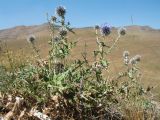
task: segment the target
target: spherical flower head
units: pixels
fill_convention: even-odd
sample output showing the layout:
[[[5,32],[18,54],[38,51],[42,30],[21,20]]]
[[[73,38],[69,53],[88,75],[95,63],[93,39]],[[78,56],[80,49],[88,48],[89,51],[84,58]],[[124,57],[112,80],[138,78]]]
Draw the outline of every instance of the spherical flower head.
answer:
[[[36,39],[35,35],[30,35],[27,37],[27,41],[30,43],[34,44],[34,43]]]
[[[137,62],[134,57],[130,59],[129,63],[133,65],[135,65]]]
[[[104,36],[108,36],[111,32],[111,27],[107,24],[103,24],[101,27],[101,34]]]
[[[66,15],[66,9],[62,6],[60,6],[56,8],[56,14],[60,17],[64,17],[65,13]]]
[[[70,25],[70,22],[67,22],[67,25]]]
[[[59,35],[64,37],[65,36],[67,35],[67,30],[65,28],[61,27],[60,29],[59,27]]]
[[[141,58],[141,56],[139,55],[137,55],[133,58],[138,62],[140,62]]]
[[[52,16],[51,20],[54,22],[56,22],[57,18],[54,16]]]
[[[99,25],[95,25],[94,29],[97,30],[100,28]]]
[[[125,30],[127,29],[123,27],[123,28],[118,29],[118,34],[121,35],[125,35],[127,30]]]
[[[129,51],[124,51],[123,54],[124,59],[125,58],[129,56]]]
[[[134,56],[134,57],[130,59],[129,63],[132,64],[137,64],[137,61],[138,63],[141,59],[141,56],[139,55],[138,55]]]

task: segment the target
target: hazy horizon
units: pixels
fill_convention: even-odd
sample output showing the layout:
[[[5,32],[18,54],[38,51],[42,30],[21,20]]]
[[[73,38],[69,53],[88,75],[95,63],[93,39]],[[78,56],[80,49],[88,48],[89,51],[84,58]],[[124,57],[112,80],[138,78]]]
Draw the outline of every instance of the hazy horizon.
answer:
[[[13,26],[6,28],[0,29],[1,30],[13,29],[13,28],[25,26],[26,27],[39,26],[45,24],[47,24],[47,21],[46,23],[42,23],[30,25],[19,25]],[[122,27],[135,26],[148,27],[150,27],[156,30],[160,30],[160,28],[155,28],[151,26],[147,25],[141,25],[133,24],[129,24],[131,25],[119,26],[110,26],[112,27],[116,27],[117,28]],[[84,26],[78,27],[74,26],[74,27],[72,25],[72,28],[88,28],[93,27],[95,26]]]

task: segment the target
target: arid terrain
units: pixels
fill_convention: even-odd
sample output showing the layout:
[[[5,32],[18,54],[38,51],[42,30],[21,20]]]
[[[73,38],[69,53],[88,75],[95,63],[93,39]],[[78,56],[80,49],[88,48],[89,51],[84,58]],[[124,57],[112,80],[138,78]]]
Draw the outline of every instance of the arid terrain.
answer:
[[[113,54],[109,55],[108,58],[112,64],[111,63],[112,66],[111,71],[107,71],[111,74],[111,78],[112,76],[113,71],[117,73],[124,67],[121,63],[123,62],[122,55],[122,54],[124,50],[128,50],[129,51],[131,56],[138,54],[142,56],[141,62],[139,64],[142,74],[142,78],[141,82],[144,83],[145,87],[149,86],[153,86],[154,88],[153,90],[155,94],[157,99],[160,100],[160,92],[159,94],[160,86],[160,63],[159,65],[160,59],[160,30],[157,30],[147,26],[139,26],[133,25],[135,26],[126,26],[127,30],[127,35],[122,37],[112,52]],[[5,40],[9,48],[16,54],[14,55],[19,54],[19,51],[23,50],[23,55],[28,56],[30,56],[32,52],[30,47],[26,40],[26,37],[30,34],[34,34],[37,38],[37,46],[40,50],[41,55],[45,58],[48,50],[48,41],[50,37],[48,26],[47,24],[41,24],[43,25],[29,26],[20,26],[8,29],[2,30],[0,30],[0,37],[1,45]],[[72,35],[70,35],[69,39],[72,40],[77,41],[77,47],[73,49],[71,57],[69,59],[81,58],[81,53],[85,51],[85,42],[87,46],[86,51],[89,57],[88,58],[91,62],[93,58],[93,53],[90,52],[96,49],[96,41],[95,32],[93,28],[89,27],[87,28],[75,28],[74,30],[76,34]],[[107,39],[106,37],[105,43],[111,44],[115,38],[117,33],[115,28],[113,28],[113,34],[111,34]],[[0,54],[0,58],[2,58],[4,63],[6,61],[4,57]],[[4,49],[2,45],[1,50],[1,54],[3,52],[5,48]]]

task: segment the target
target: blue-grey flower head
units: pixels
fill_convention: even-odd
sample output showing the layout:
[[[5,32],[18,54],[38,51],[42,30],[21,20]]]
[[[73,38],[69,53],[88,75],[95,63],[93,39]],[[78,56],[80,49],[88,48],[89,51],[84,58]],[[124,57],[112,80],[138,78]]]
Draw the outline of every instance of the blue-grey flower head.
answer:
[[[67,22],[67,25],[70,25],[70,22]]]
[[[36,39],[35,35],[30,35],[27,37],[27,41],[30,43],[34,44],[34,43]]]
[[[56,8],[56,14],[60,17],[64,17],[65,13],[66,15],[66,11],[65,7],[61,6],[60,6]]]
[[[56,22],[57,18],[54,16],[52,16],[51,20],[54,22]]]
[[[99,25],[95,25],[94,29],[97,30],[100,28]]]
[[[107,24],[103,24],[100,29],[101,30],[101,34],[104,36],[106,36],[110,34],[111,32],[111,27]]]
[[[133,65],[137,63],[135,59],[134,58],[134,57],[130,59],[129,63]]]
[[[124,59],[125,58],[129,56],[129,51],[124,51],[123,54]]]
[[[119,29],[118,30],[118,34],[121,35],[125,35],[127,30],[125,30],[127,29],[123,27]]]
[[[60,27],[59,30],[59,35],[64,37],[65,36],[67,35],[67,29],[66,29],[62,27]]]
[[[134,57],[130,59],[129,63],[132,64],[137,64],[137,61],[138,63],[141,59],[141,56],[139,55],[138,55],[134,56]]]
[[[138,62],[141,60],[141,56],[139,55],[137,55],[133,58]]]

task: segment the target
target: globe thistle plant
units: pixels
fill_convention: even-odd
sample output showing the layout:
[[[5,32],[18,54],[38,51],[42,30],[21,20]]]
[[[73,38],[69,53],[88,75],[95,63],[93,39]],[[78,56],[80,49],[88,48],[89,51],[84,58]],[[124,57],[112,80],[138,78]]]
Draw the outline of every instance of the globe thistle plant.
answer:
[[[50,58],[51,58],[49,62],[51,66],[58,63],[59,62],[61,63],[65,59],[67,55],[69,55],[71,47],[73,47],[75,43],[76,42],[72,42],[68,41],[68,36],[67,38],[68,32],[70,32],[74,33],[70,27],[70,23],[68,20],[66,23],[65,16],[66,11],[65,7],[61,6],[60,6],[58,7],[57,7],[55,12],[58,17],[53,16],[51,19],[51,23],[52,22],[55,24],[50,24],[50,34],[52,38],[53,39],[50,39],[49,43],[51,46],[51,50],[50,48],[49,54]],[[58,29],[58,33],[57,31],[56,33],[54,28],[57,28]],[[54,67],[53,74],[56,74],[55,70],[56,70]],[[51,72],[53,68],[50,67],[50,70]],[[49,20],[48,22],[50,22]],[[57,27],[58,26],[60,27]]]
[[[32,44],[34,44],[34,43],[36,39],[35,35],[30,35],[27,37],[27,41]]]
[[[100,29],[101,30],[101,34],[104,36],[108,36],[111,32],[111,27],[107,24],[103,24]]]
[[[132,114],[133,111],[136,119],[142,119],[138,116],[140,110],[140,116],[144,118],[148,118],[148,116],[153,116],[149,109],[153,110],[154,106],[152,107],[148,99],[145,99],[146,93],[143,97],[144,91],[141,85],[138,84],[141,77],[137,62],[141,61],[141,56],[137,55],[130,59],[129,60],[130,54],[127,50],[123,52],[123,57],[125,65],[125,69],[120,69],[120,73],[117,75],[118,70],[112,70],[112,64],[110,68],[110,64],[108,56],[116,45],[122,35],[125,35],[126,29],[122,28],[116,33],[119,33],[111,45],[104,40],[111,32],[111,27],[107,24],[105,24],[100,27],[97,25],[95,26],[97,49],[93,51],[94,55],[94,61],[88,59],[87,52],[87,45],[85,41],[84,52],[82,52],[82,58],[70,58],[73,56],[71,53],[72,48],[76,46],[77,41],[70,40],[69,32],[73,33],[70,23],[66,22],[65,15],[66,11],[64,7],[60,6],[56,10],[58,17],[53,16],[52,18],[47,19],[49,23],[50,33],[49,43],[50,47],[48,51],[48,55],[46,59],[42,59],[36,46],[35,42],[36,38],[34,35],[29,35],[27,39],[35,54],[35,58],[33,62],[28,61],[27,64],[14,64],[15,60],[10,57],[10,51],[7,50],[8,61],[11,67],[11,69],[6,70],[5,65],[2,69],[0,64],[0,94],[0,100],[2,102],[1,108],[10,109],[10,106],[6,107],[9,102],[15,106],[17,102],[13,103],[16,100],[20,101],[22,99],[16,96],[20,96],[24,99],[25,105],[19,103],[17,109],[11,111],[15,114],[9,118],[20,119],[34,119],[35,117],[41,119],[60,119],[58,120],[67,119],[96,119],[114,119],[118,120],[127,119],[132,119],[133,115],[126,113],[126,109]],[[8,115],[8,111],[1,114],[5,117]],[[7,96],[5,95],[11,95],[11,100]],[[48,110],[45,113],[41,110]],[[150,91],[151,87],[146,90]],[[6,76],[2,76],[5,72]],[[17,99],[13,100],[14,96]],[[33,108],[34,105],[38,106]],[[157,117],[153,114],[154,118]],[[138,114],[134,113],[138,112]]]
[[[56,14],[60,17],[64,17],[65,13],[66,15],[66,9],[62,6],[60,6],[56,8]]]
[[[35,42],[36,38],[35,35],[29,35],[27,38],[27,40],[30,44],[31,42],[31,48],[32,46],[34,53],[35,51],[35,57],[38,57],[36,58],[41,59],[39,52],[39,51],[36,47]]]
[[[118,34],[123,36],[124,35],[126,34],[126,28],[123,27],[123,28],[118,29]]]
[[[98,30],[100,29],[99,25],[95,25],[94,27],[96,34],[97,36],[98,34]]]

